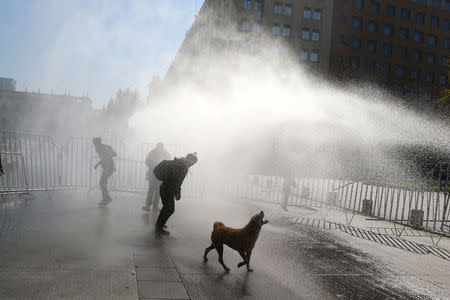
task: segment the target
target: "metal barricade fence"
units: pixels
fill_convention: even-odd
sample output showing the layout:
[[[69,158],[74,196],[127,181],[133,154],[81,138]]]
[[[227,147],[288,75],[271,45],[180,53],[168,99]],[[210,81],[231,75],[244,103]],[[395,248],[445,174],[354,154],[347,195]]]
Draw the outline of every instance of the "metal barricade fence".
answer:
[[[296,183],[289,193],[288,204],[293,205],[317,207],[321,208],[332,207],[366,215],[370,217],[407,225],[411,225],[412,220],[411,211],[423,211],[422,227],[428,230],[450,232],[449,178],[450,170],[449,163],[440,163],[435,167],[440,175],[436,178],[425,178],[419,179],[416,170],[409,172],[405,169],[388,168],[394,172],[385,172],[378,170],[353,173],[348,170],[334,177],[328,178],[307,177],[295,179]],[[285,195],[284,187],[286,178],[278,176],[248,175],[239,177],[236,184],[236,195],[248,199],[283,204]]]
[[[51,137],[43,135],[39,135],[7,131],[0,131],[0,146],[1,158],[4,165],[5,173],[0,182],[0,192],[8,190],[8,193],[20,193],[24,191],[39,190],[46,190],[51,189],[58,185],[57,166],[57,148]]]

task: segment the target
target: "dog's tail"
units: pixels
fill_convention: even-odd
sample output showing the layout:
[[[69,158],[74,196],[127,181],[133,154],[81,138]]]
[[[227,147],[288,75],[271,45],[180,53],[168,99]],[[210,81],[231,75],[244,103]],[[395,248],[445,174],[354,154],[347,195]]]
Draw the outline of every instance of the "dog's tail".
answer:
[[[213,226],[213,231],[217,230],[218,229],[221,227],[226,226],[221,222],[215,222]]]

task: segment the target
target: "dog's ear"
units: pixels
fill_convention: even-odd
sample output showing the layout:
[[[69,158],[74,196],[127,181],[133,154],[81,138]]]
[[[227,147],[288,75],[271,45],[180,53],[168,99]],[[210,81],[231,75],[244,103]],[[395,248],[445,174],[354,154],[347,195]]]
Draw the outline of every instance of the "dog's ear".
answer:
[[[263,225],[268,223],[270,221],[268,220],[264,220],[266,221],[263,221],[262,225],[263,223]]]

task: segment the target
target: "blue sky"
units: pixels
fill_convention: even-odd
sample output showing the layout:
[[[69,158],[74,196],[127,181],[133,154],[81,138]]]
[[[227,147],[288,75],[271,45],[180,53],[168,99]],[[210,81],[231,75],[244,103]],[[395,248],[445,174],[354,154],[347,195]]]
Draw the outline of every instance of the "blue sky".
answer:
[[[104,106],[119,88],[130,88],[139,90],[142,99],[146,97],[146,87],[154,74],[163,77],[175,55],[194,19],[196,0],[0,0],[0,77],[10,77],[16,79],[18,90],[36,91],[62,93],[66,91],[73,95],[89,95],[96,107]],[[197,0],[198,10],[205,0]]]

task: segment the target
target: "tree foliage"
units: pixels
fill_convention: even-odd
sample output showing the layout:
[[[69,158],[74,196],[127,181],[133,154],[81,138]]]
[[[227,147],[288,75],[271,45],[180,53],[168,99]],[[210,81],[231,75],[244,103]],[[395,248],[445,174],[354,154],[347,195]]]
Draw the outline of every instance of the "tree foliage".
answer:
[[[106,108],[107,114],[112,117],[124,120],[128,120],[134,113],[137,109],[139,105],[139,95],[137,91],[133,91],[128,88],[125,90],[119,89],[116,95],[115,99],[111,98]]]

